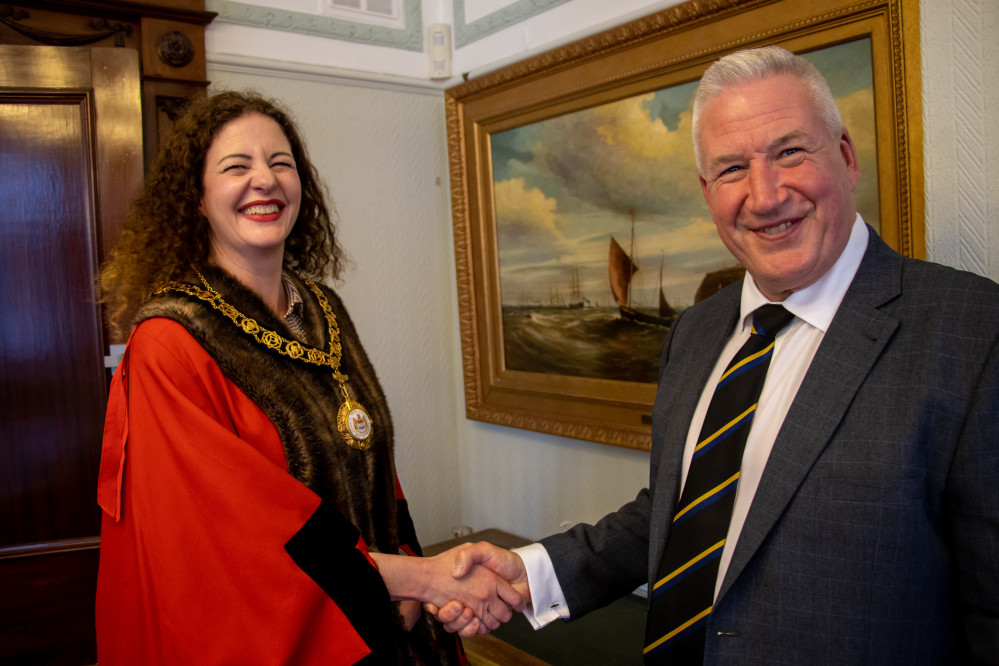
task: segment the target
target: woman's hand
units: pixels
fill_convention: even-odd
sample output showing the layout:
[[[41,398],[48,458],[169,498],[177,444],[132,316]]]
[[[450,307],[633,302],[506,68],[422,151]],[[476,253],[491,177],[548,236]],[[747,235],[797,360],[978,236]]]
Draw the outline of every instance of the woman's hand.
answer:
[[[423,611],[422,605],[419,601],[413,600],[404,600],[399,602],[399,611],[403,618],[405,627],[407,631],[411,631],[422,615]]]

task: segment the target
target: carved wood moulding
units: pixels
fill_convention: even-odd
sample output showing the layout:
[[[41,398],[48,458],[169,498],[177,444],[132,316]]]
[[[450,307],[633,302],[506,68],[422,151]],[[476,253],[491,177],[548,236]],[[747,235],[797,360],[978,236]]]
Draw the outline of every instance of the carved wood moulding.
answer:
[[[70,34],[60,33],[34,28],[21,22],[31,18],[30,14],[25,10],[4,4],[0,4],[0,22],[22,35],[41,44],[53,46],[81,46],[90,45],[109,37],[115,36],[115,46],[122,48],[125,44],[123,36],[132,35],[132,26],[126,23],[110,22],[103,18],[97,18],[90,21],[88,25],[94,32],[90,34]]]

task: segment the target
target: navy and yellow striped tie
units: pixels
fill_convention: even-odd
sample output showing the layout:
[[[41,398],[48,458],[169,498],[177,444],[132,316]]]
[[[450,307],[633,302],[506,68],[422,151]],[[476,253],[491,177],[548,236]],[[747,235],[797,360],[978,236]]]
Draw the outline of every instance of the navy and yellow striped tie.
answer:
[[[725,370],[715,388],[689,468],[651,595],[644,654],[646,664],[703,664],[707,618],[711,612],[720,559],[728,530],[746,441],[773,352],[775,336],[795,317],[780,305],[767,304],[754,311],[752,333]]]

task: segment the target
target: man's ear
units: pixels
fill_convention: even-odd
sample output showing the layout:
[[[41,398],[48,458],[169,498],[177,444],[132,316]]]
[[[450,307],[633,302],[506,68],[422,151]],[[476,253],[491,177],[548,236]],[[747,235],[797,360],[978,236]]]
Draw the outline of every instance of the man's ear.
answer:
[[[851,190],[855,189],[859,181],[860,172],[858,159],[856,149],[848,130],[844,126],[839,142],[840,153],[849,174],[851,185]]]

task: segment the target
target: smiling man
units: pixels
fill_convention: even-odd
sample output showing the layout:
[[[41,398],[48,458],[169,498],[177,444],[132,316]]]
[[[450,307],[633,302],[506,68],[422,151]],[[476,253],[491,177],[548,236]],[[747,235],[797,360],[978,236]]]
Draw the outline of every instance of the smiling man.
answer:
[[[898,255],[859,218],[852,194],[861,176],[854,146],[824,79],[807,61],[776,46],[733,53],[709,67],[695,96],[693,130],[700,182],[721,240],[747,269],[747,279],[686,310],[673,326],[664,348],[653,415],[650,484],[631,502],[594,525],[580,525],[514,553],[479,544],[463,553],[456,576],[478,564],[489,566],[530,594],[528,616],[537,627],[558,618],[573,620],[648,582],[651,596],[644,654],[647,663],[908,664],[994,663],[999,651],[999,414],[999,285],[982,277]],[[477,625],[451,603],[440,615],[451,630],[467,632]]]
[[[706,87],[699,96],[696,142],[702,190],[723,243],[747,269],[762,292],[772,301],[782,301],[793,293],[811,285],[828,272],[845,248],[857,213],[852,194],[859,178],[856,152],[847,130],[838,121],[831,126],[824,119],[820,103],[796,75],[784,74],[757,81],[735,84],[710,98]]]

